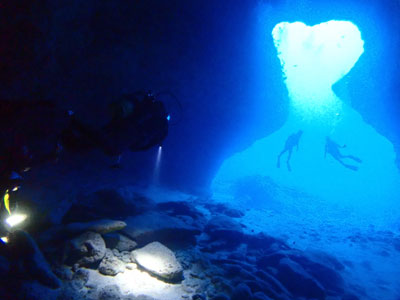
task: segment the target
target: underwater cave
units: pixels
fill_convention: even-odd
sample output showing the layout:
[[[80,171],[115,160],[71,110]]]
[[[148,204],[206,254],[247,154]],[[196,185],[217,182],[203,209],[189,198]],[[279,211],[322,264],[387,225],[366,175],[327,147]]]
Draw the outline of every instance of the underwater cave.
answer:
[[[0,299],[169,300],[355,300],[400,300],[400,136],[398,87],[400,4],[395,0],[341,0],[333,2],[312,0],[198,1],[131,1],[23,0],[0,2],[0,168],[1,172],[0,245]]]

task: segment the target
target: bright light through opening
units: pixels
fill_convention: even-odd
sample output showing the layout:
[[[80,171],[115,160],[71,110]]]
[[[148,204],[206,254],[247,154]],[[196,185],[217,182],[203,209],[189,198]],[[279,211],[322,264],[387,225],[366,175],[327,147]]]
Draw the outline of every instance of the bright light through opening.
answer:
[[[339,116],[342,102],[333,94],[331,86],[349,72],[363,52],[364,43],[361,38],[361,34],[356,25],[348,21],[337,21],[333,20],[310,27],[300,22],[291,23],[283,22],[276,25],[273,30],[272,34],[279,58],[291,101],[294,110],[304,115],[310,114],[323,114],[327,112],[334,116]]]
[[[26,220],[27,216],[28,215],[22,214],[14,214],[10,216],[4,221],[11,227],[13,227],[20,224],[21,223]]]

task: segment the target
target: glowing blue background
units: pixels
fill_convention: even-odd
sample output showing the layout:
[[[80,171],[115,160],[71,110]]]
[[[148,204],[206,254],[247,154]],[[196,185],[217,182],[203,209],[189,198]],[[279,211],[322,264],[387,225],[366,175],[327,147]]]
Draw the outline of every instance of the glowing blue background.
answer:
[[[399,188],[400,179],[395,162],[396,155],[392,144],[364,121],[360,114],[336,96],[330,87],[351,70],[364,50],[360,31],[353,23],[345,21],[330,21],[310,27],[302,23],[280,23],[274,27],[272,34],[282,69],[290,100],[289,116],[284,125],[274,133],[257,141],[247,149],[232,156],[225,161],[213,181],[213,190],[215,197],[231,202],[243,201],[243,197],[250,201],[252,206],[269,207],[271,201],[284,203],[296,200],[298,205],[310,205],[312,201],[324,202],[323,208],[326,212],[325,218],[332,216],[332,210],[343,212],[338,221],[346,220],[363,225],[393,225],[397,220]],[[324,157],[325,140],[327,136],[342,145],[348,146],[340,151],[344,154],[355,155],[363,160],[358,171],[349,170],[341,165],[330,156]],[[300,152],[294,152],[291,161],[293,172],[286,170],[284,162],[286,157],[281,158],[283,162],[280,170],[276,166],[277,156],[282,149],[287,137],[300,129],[304,131],[300,141]],[[297,194],[288,196],[278,194],[271,196],[271,191],[264,187],[272,182],[283,189],[288,188],[295,190]],[[249,195],[245,188],[238,190],[243,181],[249,186],[257,187],[258,192]],[[353,161],[347,161],[352,165],[359,165]],[[299,197],[300,193],[306,193],[306,197]]]

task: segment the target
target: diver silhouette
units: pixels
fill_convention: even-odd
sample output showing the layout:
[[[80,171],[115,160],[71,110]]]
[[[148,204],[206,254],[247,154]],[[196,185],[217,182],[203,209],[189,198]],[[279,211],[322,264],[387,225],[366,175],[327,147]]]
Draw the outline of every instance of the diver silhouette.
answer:
[[[329,154],[336,160],[345,167],[354,171],[355,171],[359,170],[357,166],[346,164],[341,160],[347,158],[359,163],[363,162],[362,161],[362,160],[352,155],[343,155],[339,150],[346,147],[346,145],[341,146],[332,140],[328,137],[326,137],[325,152],[324,157],[326,158],[327,153]]]
[[[304,131],[300,130],[296,133],[294,133],[290,135],[287,139],[285,143],[284,149],[282,150],[278,156],[277,165],[278,168],[280,168],[280,159],[282,155],[286,152],[288,152],[288,155],[286,163],[287,165],[288,171],[291,171],[290,161],[294,146],[298,152],[299,147],[299,141]]]

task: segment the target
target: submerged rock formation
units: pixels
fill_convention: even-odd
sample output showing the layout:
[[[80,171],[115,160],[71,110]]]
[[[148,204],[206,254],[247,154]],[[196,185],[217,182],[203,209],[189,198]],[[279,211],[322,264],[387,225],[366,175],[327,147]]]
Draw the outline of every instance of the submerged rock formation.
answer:
[[[158,242],[153,242],[140,249],[132,251],[132,259],[141,267],[151,273],[165,280],[173,282],[180,282],[183,278],[183,268],[177,260],[173,252],[162,244]]]

